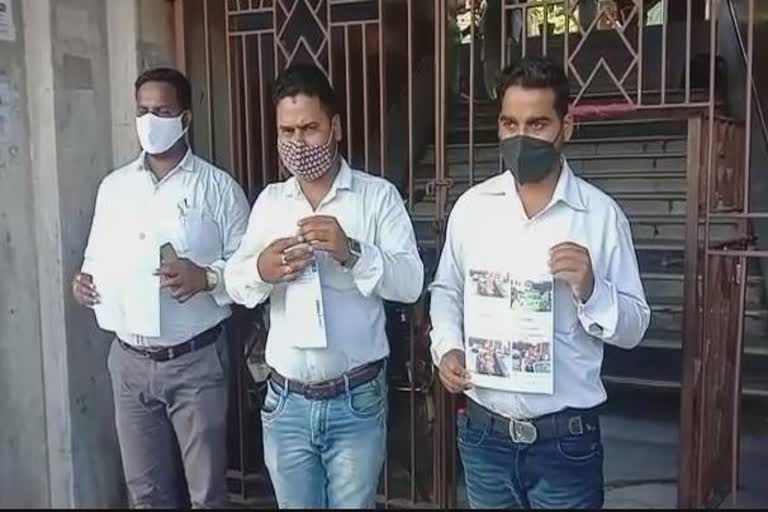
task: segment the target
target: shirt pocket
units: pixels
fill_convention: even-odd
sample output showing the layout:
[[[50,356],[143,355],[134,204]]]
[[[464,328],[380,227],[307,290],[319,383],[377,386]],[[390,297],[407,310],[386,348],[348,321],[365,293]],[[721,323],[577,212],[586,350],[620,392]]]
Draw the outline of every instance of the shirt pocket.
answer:
[[[209,265],[222,257],[222,244],[219,231],[219,226],[208,212],[200,208],[189,208],[179,220],[178,236],[181,246],[181,252],[178,257],[187,257],[200,265]]]

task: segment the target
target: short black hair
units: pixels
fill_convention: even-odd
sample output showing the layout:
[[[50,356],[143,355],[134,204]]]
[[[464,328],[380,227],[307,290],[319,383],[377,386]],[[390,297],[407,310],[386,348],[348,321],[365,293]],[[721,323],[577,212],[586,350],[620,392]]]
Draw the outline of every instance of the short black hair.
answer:
[[[501,80],[498,92],[499,101],[503,100],[504,95],[509,88],[516,86],[529,89],[552,89],[555,95],[555,109],[561,119],[567,115],[569,108],[570,86],[568,79],[562,67],[550,57],[525,57],[515,65],[505,68],[501,74]]]
[[[176,91],[177,99],[182,110],[190,110],[192,106],[192,95],[190,82],[186,76],[176,69],[164,67],[160,67],[147,70],[138,77],[135,83],[135,92],[138,93],[139,89],[145,84],[149,82],[164,82],[173,86]]]
[[[273,90],[273,102],[276,107],[281,100],[288,98],[292,98],[302,94],[311,97],[317,97],[330,117],[337,113],[335,93],[324,72],[318,67],[312,64],[299,63],[288,66],[276,79]]]

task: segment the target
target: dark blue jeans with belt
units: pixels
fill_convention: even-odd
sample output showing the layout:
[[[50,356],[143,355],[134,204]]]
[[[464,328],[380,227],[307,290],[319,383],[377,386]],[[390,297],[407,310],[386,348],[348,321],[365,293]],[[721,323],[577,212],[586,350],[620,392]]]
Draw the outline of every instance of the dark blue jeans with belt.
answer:
[[[603,451],[599,426],[595,429],[576,435],[566,435],[553,439],[539,440],[531,444],[515,443],[509,434],[501,432],[486,421],[472,421],[472,417],[460,413],[458,417],[458,444],[464,469],[469,504],[472,509],[495,508],[586,508],[597,509],[602,508],[604,500],[603,481]]]

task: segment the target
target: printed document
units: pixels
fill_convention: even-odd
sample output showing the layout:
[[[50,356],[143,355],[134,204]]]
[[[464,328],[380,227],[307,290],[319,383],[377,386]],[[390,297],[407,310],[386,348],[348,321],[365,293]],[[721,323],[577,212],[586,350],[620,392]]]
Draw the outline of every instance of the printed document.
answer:
[[[293,333],[292,338],[294,347],[306,349],[321,349],[327,347],[326,329],[319,266],[317,259],[318,255],[315,260],[311,263],[297,279],[289,283],[286,288],[285,305],[287,315],[292,321]]]
[[[465,340],[466,366],[472,377],[472,383],[477,386],[516,392],[550,394],[554,393],[554,360],[553,356],[554,334],[554,282],[551,273],[544,271],[527,271],[520,268],[515,271],[476,267],[469,270],[465,280]]]

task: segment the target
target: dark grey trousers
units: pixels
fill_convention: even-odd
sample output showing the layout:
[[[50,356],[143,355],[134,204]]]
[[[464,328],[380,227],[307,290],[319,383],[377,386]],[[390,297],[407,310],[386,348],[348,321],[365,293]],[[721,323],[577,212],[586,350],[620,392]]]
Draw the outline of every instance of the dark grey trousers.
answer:
[[[178,474],[177,455],[180,451],[192,506],[197,509],[226,506],[226,423],[228,391],[228,359],[224,333],[217,342],[204,348],[167,362],[156,362],[127,350],[114,341],[109,354],[108,365],[113,387],[116,425],[131,506],[135,508],[177,508],[184,504],[177,491],[182,476]]]

